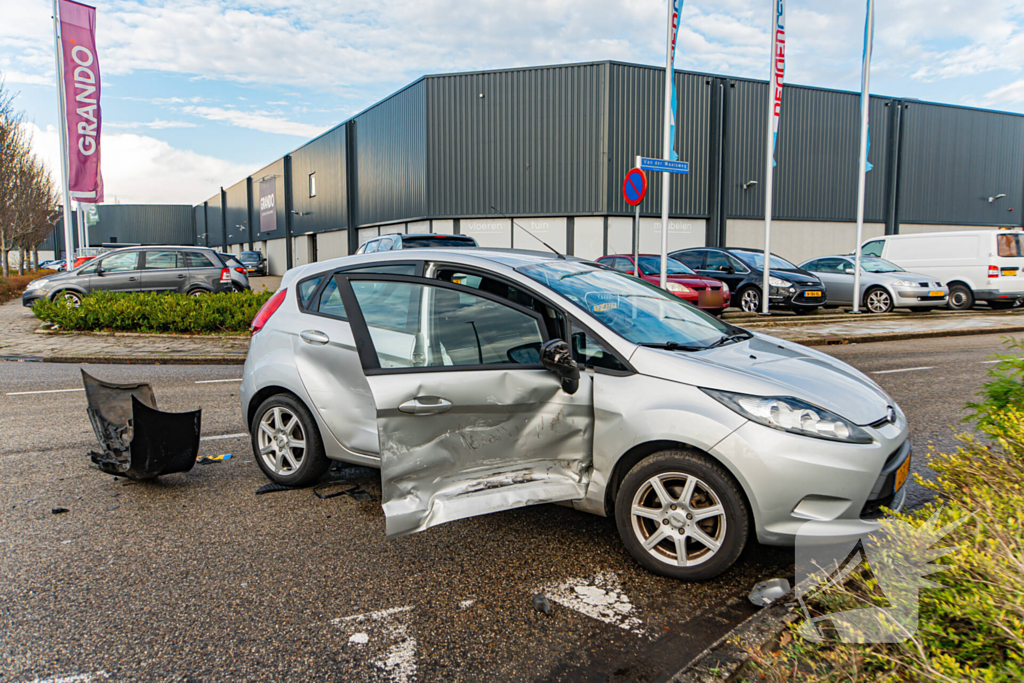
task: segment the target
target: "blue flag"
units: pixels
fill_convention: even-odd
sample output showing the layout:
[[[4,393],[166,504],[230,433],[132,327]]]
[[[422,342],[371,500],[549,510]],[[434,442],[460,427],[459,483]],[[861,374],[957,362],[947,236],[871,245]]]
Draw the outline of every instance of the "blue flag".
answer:
[[[873,45],[874,15],[873,17],[873,4],[872,0],[867,0],[866,17],[864,35],[864,43],[862,65],[861,96],[861,104],[863,108],[864,99],[869,97],[868,87],[869,77],[870,63]],[[866,162],[866,171],[872,170],[873,166],[870,162]],[[867,137],[867,150],[870,151],[870,134]]]

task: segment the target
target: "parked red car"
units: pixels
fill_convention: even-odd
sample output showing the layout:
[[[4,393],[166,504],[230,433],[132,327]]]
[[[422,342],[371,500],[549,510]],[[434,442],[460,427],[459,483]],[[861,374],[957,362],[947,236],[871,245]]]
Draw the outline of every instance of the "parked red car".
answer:
[[[672,258],[667,258],[667,277],[666,290],[709,313],[719,315],[730,303],[730,291],[727,284],[719,280],[698,275],[684,264]],[[655,285],[660,285],[660,255],[642,254],[639,256],[640,266],[640,278]],[[633,256],[629,254],[604,255],[596,261],[608,267],[635,276]]]

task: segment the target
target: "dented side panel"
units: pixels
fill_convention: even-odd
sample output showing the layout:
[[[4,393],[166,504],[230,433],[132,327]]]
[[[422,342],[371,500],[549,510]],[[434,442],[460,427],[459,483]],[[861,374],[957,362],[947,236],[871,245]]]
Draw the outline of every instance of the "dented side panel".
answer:
[[[594,416],[591,377],[583,375],[578,392],[570,396],[562,390],[559,378],[547,370],[497,370],[430,372],[377,375],[367,377],[376,403],[381,453],[383,501],[389,538],[419,531],[444,522],[541,503],[580,499],[585,497],[592,464]],[[413,398],[442,398],[453,403],[449,411],[428,415],[416,415],[399,411],[399,406]]]

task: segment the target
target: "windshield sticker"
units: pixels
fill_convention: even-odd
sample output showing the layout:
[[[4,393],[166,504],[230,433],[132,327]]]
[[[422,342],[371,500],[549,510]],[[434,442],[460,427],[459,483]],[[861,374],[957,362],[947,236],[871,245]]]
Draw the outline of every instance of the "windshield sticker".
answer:
[[[603,312],[615,309],[619,306],[615,301],[611,301],[592,306],[592,310],[595,312]]]

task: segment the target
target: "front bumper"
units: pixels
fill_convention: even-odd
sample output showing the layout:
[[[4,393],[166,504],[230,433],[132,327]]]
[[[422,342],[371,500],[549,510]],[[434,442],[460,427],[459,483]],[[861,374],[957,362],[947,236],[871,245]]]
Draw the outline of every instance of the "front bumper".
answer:
[[[948,301],[948,290],[944,287],[923,288],[919,287],[913,288],[901,287],[896,289],[895,293],[894,302],[894,307],[917,307],[925,305],[936,306],[945,305]],[[939,291],[941,294],[934,294]]]
[[[39,288],[37,289],[24,291],[22,297],[22,306],[31,307],[36,301],[40,300],[47,299],[47,293],[45,288]]]
[[[809,522],[830,522],[826,527],[839,534],[847,521],[851,531],[862,532],[865,524],[873,524],[880,507],[900,507],[905,493],[906,483],[895,494],[885,486],[893,486],[896,471],[910,456],[907,423],[902,414],[898,414],[896,423],[864,428],[875,438],[872,444],[850,444],[806,437],[777,430],[751,422],[746,423],[714,447],[710,453],[727,464],[740,481],[750,501],[758,542],[770,545],[794,545],[802,527]]]
[[[689,287],[690,291],[684,293],[672,292],[678,297],[703,310],[722,310],[729,307],[731,300],[731,292],[720,289],[716,290],[699,290]]]
[[[769,287],[769,302],[771,306],[787,308],[810,308],[819,307],[825,303],[826,293],[824,286],[799,286],[792,288],[785,288]]]

